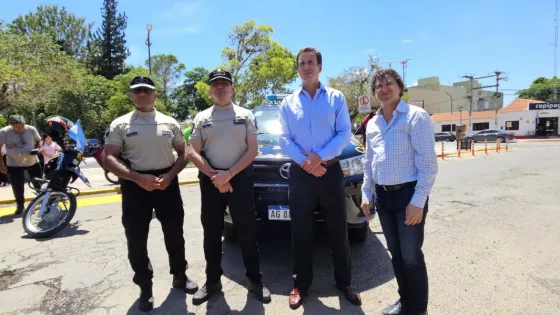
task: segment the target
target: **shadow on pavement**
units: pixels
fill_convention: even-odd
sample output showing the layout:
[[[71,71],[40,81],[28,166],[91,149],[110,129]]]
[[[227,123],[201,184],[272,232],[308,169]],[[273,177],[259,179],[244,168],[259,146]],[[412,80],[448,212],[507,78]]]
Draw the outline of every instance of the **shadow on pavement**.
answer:
[[[26,234],[21,237],[23,239],[33,239],[39,242],[43,242],[48,241],[52,239],[62,238],[75,236],[80,235],[85,235],[89,233],[89,231],[80,229],[81,224],[78,222],[74,223],[71,223],[67,225],[64,229],[51,237],[47,238],[37,238],[35,239]]]
[[[261,315],[265,315],[265,310],[262,302],[255,299],[252,293],[248,291],[247,294],[247,301],[243,309],[239,311],[231,309],[227,302],[227,298],[225,297],[224,292],[220,292],[211,297],[207,303],[206,308],[206,314],[242,314]]]
[[[261,225],[258,238],[260,254],[261,270],[263,274],[263,281],[274,295],[285,296],[286,308],[288,303],[288,296],[293,286],[292,271],[291,233],[289,224],[269,224]],[[349,303],[343,295],[336,288],[334,278],[334,270],[326,232],[323,227],[317,225],[315,229],[314,260],[314,278],[313,283],[303,304],[304,314],[327,314],[340,312],[339,310],[325,306],[318,298],[323,297],[339,296],[341,308],[352,310],[352,314],[365,314],[360,308]],[[351,251],[353,284],[359,292],[366,291],[386,283],[394,278],[390,257],[387,250],[377,237],[381,232],[374,232],[370,230],[365,242],[361,243],[350,243]],[[241,249],[236,241],[224,241],[223,250],[222,267],[226,278],[247,287],[249,282],[245,275],[245,269],[242,258]],[[259,303],[249,292],[248,303]]]
[[[159,307],[154,308],[149,314],[175,314],[194,315],[194,313],[188,312],[187,307],[186,301],[187,297],[185,292],[177,289],[171,289],[168,295]],[[138,308],[138,298],[131,306],[127,312],[126,315],[141,314],[148,314],[145,312],[141,312]]]

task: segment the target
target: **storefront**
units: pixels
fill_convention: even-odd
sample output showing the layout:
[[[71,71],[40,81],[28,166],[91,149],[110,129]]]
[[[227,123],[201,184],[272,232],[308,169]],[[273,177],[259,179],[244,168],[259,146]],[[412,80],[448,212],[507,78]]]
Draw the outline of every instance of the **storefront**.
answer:
[[[505,130],[514,134],[516,138],[520,138],[538,136],[542,137],[547,136],[559,136],[560,107],[560,103],[548,103],[531,100],[520,99],[516,99],[509,105],[500,111],[498,120],[500,129]]]

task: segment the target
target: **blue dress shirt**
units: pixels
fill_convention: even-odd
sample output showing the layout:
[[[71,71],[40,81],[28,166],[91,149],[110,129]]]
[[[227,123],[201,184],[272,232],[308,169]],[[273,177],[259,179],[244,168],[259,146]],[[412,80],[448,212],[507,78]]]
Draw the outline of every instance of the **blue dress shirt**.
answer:
[[[317,153],[324,162],[338,156],[351,140],[351,127],[350,118],[344,95],[340,91],[320,85],[313,100],[308,92],[301,88],[284,99],[280,107],[281,119],[281,134],[279,138],[279,144],[284,153],[297,163],[302,164],[307,158],[302,152]]]

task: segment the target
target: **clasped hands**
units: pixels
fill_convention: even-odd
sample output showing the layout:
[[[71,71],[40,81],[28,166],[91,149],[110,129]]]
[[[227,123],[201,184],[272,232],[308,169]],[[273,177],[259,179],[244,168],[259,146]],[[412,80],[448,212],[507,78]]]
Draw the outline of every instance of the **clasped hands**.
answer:
[[[232,179],[233,175],[230,170],[214,170],[212,169],[211,171],[214,175],[210,177],[212,178],[211,179],[216,188],[222,193],[231,192],[233,192],[233,189],[231,185],[230,180]]]
[[[174,177],[170,173],[165,173],[158,176],[153,175],[149,174],[138,174],[135,181],[139,186],[148,191],[152,191],[157,189],[160,190],[164,190],[168,187]]]
[[[302,152],[307,158],[301,165],[302,168],[307,172],[317,177],[321,177],[322,176],[326,173],[326,169],[324,166],[325,163],[320,156],[316,153],[306,152]]]

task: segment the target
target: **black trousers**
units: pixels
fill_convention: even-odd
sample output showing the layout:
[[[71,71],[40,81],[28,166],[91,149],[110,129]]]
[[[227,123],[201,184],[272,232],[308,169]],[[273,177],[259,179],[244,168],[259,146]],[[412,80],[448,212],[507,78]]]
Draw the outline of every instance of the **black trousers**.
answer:
[[[404,309],[411,314],[423,313],[427,310],[428,300],[428,276],[422,248],[424,237],[424,228],[428,211],[428,201],[426,201],[422,223],[415,225],[406,225],[406,208],[414,195],[415,187],[409,187],[394,191],[385,191],[381,186],[376,186],[375,202],[379,218],[388,247],[392,257],[392,262],[396,279],[399,287],[399,293]]]
[[[152,219],[152,210],[155,210],[156,216],[160,222],[163,230],[165,244],[169,258],[170,273],[179,276],[184,275],[188,266],[185,256],[184,238],[183,234],[184,210],[177,177],[176,176],[165,190],[154,190],[150,192],[145,190],[132,181],[123,180],[121,184],[122,198],[122,222],[127,240],[128,258],[134,273],[133,282],[142,287],[152,287],[153,269],[148,256],[147,245],[150,223]],[[165,170],[139,173],[150,173],[156,176],[168,172]]]
[[[25,171],[27,170],[30,180],[36,177],[38,178],[42,178],[42,170],[39,162],[33,165],[28,167],[16,167],[8,166],[8,173],[10,177],[13,193],[17,204],[24,204],[24,198],[25,176]],[[41,186],[32,182],[34,187],[38,188]]]
[[[203,247],[207,264],[206,269],[207,283],[212,284],[219,281],[223,272],[221,267],[222,249],[222,235],[224,224],[224,212],[228,206],[241,249],[247,276],[252,282],[261,282],[258,244],[256,237],[257,227],[254,206],[253,192],[252,165],[247,168],[239,173],[230,180],[234,192],[221,193],[214,185],[209,177],[199,171],[201,195],[201,220],[204,231]]]
[[[306,172],[297,163],[292,163],[290,170],[289,185],[289,200],[292,228],[292,242],[294,266],[294,287],[305,293],[312,284],[313,276],[312,266],[314,211],[318,204],[323,212],[333,259],[335,280],[338,286],[347,286],[351,284],[351,262],[347,226],[347,215],[345,201],[344,178],[339,162],[327,167],[327,172],[321,177],[316,177]]]

